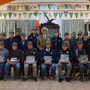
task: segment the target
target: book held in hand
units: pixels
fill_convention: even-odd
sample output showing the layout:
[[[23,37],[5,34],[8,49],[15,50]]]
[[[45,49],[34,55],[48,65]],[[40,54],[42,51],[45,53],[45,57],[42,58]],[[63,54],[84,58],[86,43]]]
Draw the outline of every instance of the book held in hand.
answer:
[[[15,58],[14,56],[13,59],[12,57],[10,61],[14,64],[16,64],[17,60],[16,56]]]
[[[26,56],[26,60],[28,64],[34,64],[35,62],[35,56]]]
[[[51,62],[52,58],[52,56],[44,56],[44,60],[47,62]]]
[[[3,62],[4,60],[4,58],[1,54],[0,56],[0,62]]]
[[[81,59],[80,63],[85,64],[87,64],[88,60],[88,55],[81,55],[79,56]]]
[[[69,55],[67,54],[62,54],[60,55],[60,59],[63,63],[67,63],[65,62],[69,61]]]

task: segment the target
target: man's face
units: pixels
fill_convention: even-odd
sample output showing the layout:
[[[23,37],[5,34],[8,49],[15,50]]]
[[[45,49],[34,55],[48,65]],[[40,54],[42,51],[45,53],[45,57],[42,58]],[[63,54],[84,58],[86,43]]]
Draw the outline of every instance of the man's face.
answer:
[[[86,41],[88,39],[88,35],[85,35],[84,38]]]
[[[4,45],[0,45],[0,49],[1,51],[4,47]]]
[[[50,48],[51,46],[51,44],[46,44],[46,48]]]
[[[69,48],[67,46],[62,46],[63,50],[65,51]]]
[[[37,30],[32,30],[32,33],[35,34],[37,33]]]
[[[77,45],[79,49],[82,49],[83,45],[84,44],[79,44]]]
[[[17,50],[17,45],[12,45],[12,49],[15,50]]]
[[[14,33],[10,32],[9,35],[10,38],[13,38],[14,37]]]
[[[59,34],[60,33],[56,32],[54,34],[57,38]]]
[[[21,34],[21,39],[22,41],[26,39],[26,36],[22,36]]]
[[[28,49],[32,49],[33,45],[31,44],[26,45],[28,46]]]
[[[69,39],[69,35],[65,35],[64,37],[65,39]]]
[[[4,39],[5,38],[4,35],[0,35],[0,39]]]
[[[46,35],[47,33],[46,29],[45,31],[44,29],[42,32],[43,35]]]
[[[17,35],[21,35],[21,32],[17,32]]]
[[[74,33],[70,36],[73,38],[77,37],[76,36],[76,33]]]

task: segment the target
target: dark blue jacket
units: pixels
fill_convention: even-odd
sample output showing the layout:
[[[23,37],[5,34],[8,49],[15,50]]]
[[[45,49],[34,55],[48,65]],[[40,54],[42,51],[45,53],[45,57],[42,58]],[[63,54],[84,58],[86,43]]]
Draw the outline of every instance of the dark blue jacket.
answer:
[[[32,32],[28,37],[28,39],[27,40],[32,42],[33,43],[33,47],[36,48],[37,48],[37,40],[39,35],[40,34],[36,33],[35,37]]]
[[[15,42],[17,43],[17,40],[14,36],[11,40],[11,38],[6,39],[5,44],[5,48],[9,50],[12,50],[12,43]]]
[[[55,63],[55,53],[53,49],[50,49],[50,52],[47,52],[45,47],[40,53],[40,59],[43,64],[45,60],[44,61],[44,56],[52,56],[52,63]]]
[[[56,58],[57,61],[59,62],[61,54],[68,54],[69,56],[70,63],[71,61],[72,63],[73,56],[70,50],[63,51],[65,50],[62,49],[58,51]]]
[[[24,42],[21,41],[18,46],[18,50],[19,48],[22,52],[23,51],[27,49],[27,40],[22,41]]]
[[[54,38],[56,37],[52,37],[52,47],[55,51],[57,54],[58,50],[60,50],[62,46],[62,38],[60,37]]]

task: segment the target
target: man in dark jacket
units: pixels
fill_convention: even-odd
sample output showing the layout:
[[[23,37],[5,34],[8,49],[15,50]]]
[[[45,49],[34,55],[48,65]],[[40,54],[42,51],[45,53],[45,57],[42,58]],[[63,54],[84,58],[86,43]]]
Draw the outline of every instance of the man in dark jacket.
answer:
[[[58,51],[57,57],[58,63],[58,72],[59,78],[59,82],[62,82],[63,81],[63,77],[62,70],[63,65],[67,66],[66,80],[68,82],[70,82],[70,77],[69,79],[71,70],[72,66],[72,63],[71,65],[72,61],[72,56],[70,50],[68,48],[68,44],[64,42],[62,45],[62,49]],[[65,57],[65,55],[66,55],[66,56]]]
[[[54,78],[56,66],[55,61],[55,53],[53,49],[51,49],[51,42],[50,41],[46,41],[46,48],[43,49],[40,54],[40,58],[42,65],[41,63],[41,68],[43,79],[46,80],[47,79],[46,76],[47,75],[46,72],[47,66],[50,66],[51,68],[51,72],[50,79],[53,80]]]
[[[5,66],[5,82],[7,80],[9,75],[10,67],[14,67],[15,69],[15,79],[19,78],[18,77],[18,73],[20,68],[20,62],[22,54],[22,52],[21,51],[17,49],[17,44],[18,43],[14,42],[12,44],[12,50],[10,50],[7,58],[7,62]]]
[[[33,69],[33,78],[34,80],[37,81],[37,60],[38,60],[38,53],[37,50],[35,48],[33,48],[33,45],[31,41],[28,41],[27,46],[29,48],[25,50],[23,55],[23,60],[24,60],[24,72],[25,72],[25,75],[24,75],[24,80],[27,80],[28,77],[28,69],[30,67]],[[30,59],[32,60],[30,61]],[[32,59],[31,58],[32,58]],[[30,73],[31,73],[31,72]]]
[[[89,70],[89,72],[88,77],[90,81],[90,61],[88,60],[86,59],[88,59],[88,55],[86,53],[84,48],[83,50],[83,41],[81,40],[79,40],[77,44],[78,45],[78,49],[75,50],[76,56],[76,60],[78,61],[76,61],[78,66],[80,67],[80,81],[84,81],[83,75],[84,71],[84,66],[87,66]],[[88,61],[85,63],[81,63],[83,59],[81,56],[83,56],[85,59],[86,60]],[[85,58],[85,55],[87,55],[87,58]]]
[[[37,48],[37,41],[39,34],[37,33],[37,29],[32,29],[32,33],[29,35],[27,40],[32,42],[33,43],[33,47],[36,48]]]
[[[9,32],[9,37],[10,38],[6,39],[5,48],[9,50],[13,49],[12,48],[12,43],[15,42],[17,43],[17,40],[14,36],[14,32],[15,31],[11,30]]]
[[[60,50],[62,46],[62,39],[63,38],[59,37],[59,33],[57,29],[54,33],[54,38],[53,36],[51,40],[52,42],[52,47],[55,51],[57,54],[58,50]]]

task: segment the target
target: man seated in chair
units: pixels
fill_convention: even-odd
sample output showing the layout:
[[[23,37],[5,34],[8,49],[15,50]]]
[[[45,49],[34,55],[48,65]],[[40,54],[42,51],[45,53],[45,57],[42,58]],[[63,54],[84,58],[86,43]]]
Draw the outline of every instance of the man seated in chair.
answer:
[[[5,66],[5,81],[9,80],[8,79],[9,74],[10,70],[10,67],[14,67],[15,69],[15,81],[18,77],[18,73],[20,68],[20,64],[21,56],[22,55],[21,51],[17,49],[17,44],[18,43],[14,42],[12,44],[12,50],[10,50],[7,58],[7,62]]]
[[[23,79],[26,80],[28,79],[28,73],[29,69],[28,71],[29,65],[32,69],[33,73],[32,77],[33,76],[34,81],[35,81],[39,80],[37,78],[37,64],[38,54],[36,49],[32,47],[34,46],[33,45],[31,41],[28,41],[27,46],[29,48],[24,51],[23,59],[24,61],[24,70],[25,74]]]
[[[4,48],[4,41],[0,41],[0,69],[1,71],[0,80],[3,80],[4,79],[5,67],[6,62],[8,53],[8,50]]]
[[[64,42],[62,45],[62,49],[58,51],[57,57],[58,63],[58,72],[59,78],[59,82],[62,82],[64,77],[62,72],[62,68],[65,64],[67,70],[66,73],[66,81],[69,82],[70,82],[70,77],[69,79],[70,75],[72,66],[71,61],[72,63],[72,56],[70,50],[68,50],[68,44]]]
[[[50,78],[52,81],[54,79],[56,67],[55,60],[55,53],[53,49],[51,49],[51,42],[50,41],[46,41],[46,48],[43,49],[40,54],[40,59],[42,63],[41,66],[42,76],[43,80],[46,80],[47,79],[46,74],[47,76],[46,72],[47,70],[47,66],[51,67],[51,71]]]
[[[90,81],[90,61],[88,59],[88,54],[87,56],[84,48],[83,50],[83,41],[81,40],[80,39],[77,43],[78,48],[75,50],[76,55],[76,59],[77,61],[76,62],[77,64],[80,68],[80,81],[84,81],[83,75],[84,77],[83,73],[84,75],[84,66],[87,66],[89,70],[89,72],[88,77]]]

